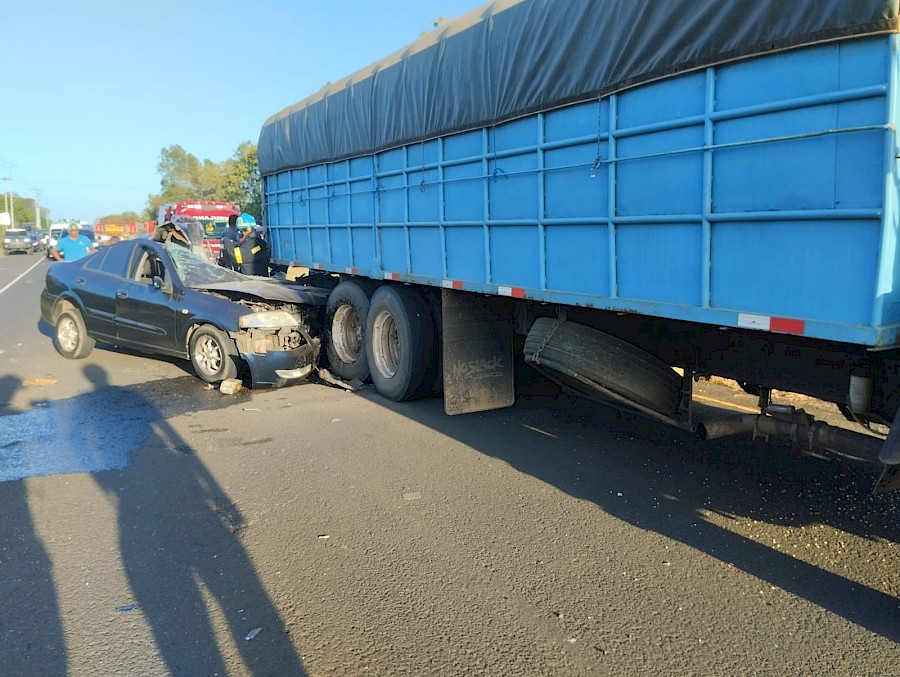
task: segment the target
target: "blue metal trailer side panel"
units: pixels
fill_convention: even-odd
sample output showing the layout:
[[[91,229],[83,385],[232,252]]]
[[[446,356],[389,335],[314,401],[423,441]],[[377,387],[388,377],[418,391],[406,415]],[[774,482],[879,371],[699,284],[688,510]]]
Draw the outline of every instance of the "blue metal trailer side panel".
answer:
[[[897,268],[896,36],[886,35],[799,48],[671,77],[598,99],[529,115],[491,127],[449,135],[356,158],[285,171],[263,177],[273,257],[280,263],[494,293],[721,325],[750,327],[882,347],[897,345],[900,316],[900,278]]]

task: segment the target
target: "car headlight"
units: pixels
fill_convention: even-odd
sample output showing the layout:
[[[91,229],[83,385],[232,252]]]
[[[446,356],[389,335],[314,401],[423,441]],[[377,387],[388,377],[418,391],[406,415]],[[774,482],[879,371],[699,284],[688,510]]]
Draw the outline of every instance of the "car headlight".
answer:
[[[9,238],[4,238],[4,243],[11,243],[12,240]]]
[[[284,327],[295,327],[300,325],[295,317],[286,311],[277,311],[265,311],[242,316],[239,321],[239,326],[244,329],[249,328],[276,329]]]

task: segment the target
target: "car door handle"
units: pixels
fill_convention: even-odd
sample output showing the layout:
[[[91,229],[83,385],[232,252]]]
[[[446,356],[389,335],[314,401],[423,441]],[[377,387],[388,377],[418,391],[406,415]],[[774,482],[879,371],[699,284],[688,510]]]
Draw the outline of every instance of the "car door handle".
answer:
[[[124,299],[128,298],[128,294],[127,291],[118,291],[116,295],[116,297],[120,299]]]
[[[83,285],[86,283],[86,279],[82,277],[78,277],[80,278],[76,278],[75,283],[79,285]]]

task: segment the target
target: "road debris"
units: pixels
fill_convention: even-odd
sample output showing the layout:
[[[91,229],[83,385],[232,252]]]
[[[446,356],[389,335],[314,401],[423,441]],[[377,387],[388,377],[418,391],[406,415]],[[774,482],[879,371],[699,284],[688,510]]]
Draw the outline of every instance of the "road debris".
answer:
[[[355,391],[363,389],[365,385],[362,381],[356,378],[349,382],[342,381],[331,374],[329,370],[325,368],[318,369],[318,376],[325,382],[345,389],[349,391]]]
[[[243,382],[239,379],[227,379],[222,381],[219,389],[224,394],[235,394],[241,391],[243,387]]]
[[[128,612],[136,610],[139,608],[137,604],[132,604],[130,605],[126,605],[117,607],[116,610],[118,612]]]
[[[258,627],[249,631],[245,637],[245,640],[249,641],[254,639],[261,632],[263,628],[262,627]]]
[[[421,492],[409,492],[402,495],[404,499],[409,501],[416,500],[421,498]]]
[[[24,380],[22,382],[23,387],[33,386],[47,386],[56,384],[58,381],[57,379],[43,378],[36,378],[38,379]]]

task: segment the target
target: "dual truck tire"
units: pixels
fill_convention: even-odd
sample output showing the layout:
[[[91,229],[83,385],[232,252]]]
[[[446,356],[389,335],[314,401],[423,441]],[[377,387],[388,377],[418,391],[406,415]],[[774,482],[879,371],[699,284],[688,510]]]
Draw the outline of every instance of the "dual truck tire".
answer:
[[[439,340],[435,318],[427,301],[412,288],[395,285],[377,285],[364,281],[348,280],[340,283],[331,293],[326,307],[327,355],[331,371],[343,380],[371,380],[379,394],[393,401],[402,401],[431,396],[439,390],[440,372]]]
[[[364,280],[344,280],[331,292],[326,309],[326,350],[331,371],[344,380],[371,380],[379,394],[394,402],[427,397],[440,391],[440,342],[438,318],[424,298],[414,288],[388,284],[380,286]],[[618,338],[581,324],[549,318],[538,318],[531,327],[524,345],[525,361],[567,390],[592,398],[608,398],[607,390],[628,401],[665,415],[675,412],[681,399],[681,378],[666,364],[654,356]]]

